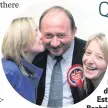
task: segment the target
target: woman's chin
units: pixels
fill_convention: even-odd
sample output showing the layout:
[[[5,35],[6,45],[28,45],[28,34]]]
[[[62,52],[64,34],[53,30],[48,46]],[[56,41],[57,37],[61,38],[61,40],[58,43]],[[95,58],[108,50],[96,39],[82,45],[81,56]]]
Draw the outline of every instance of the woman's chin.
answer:
[[[88,70],[90,71],[85,71],[84,76],[85,74],[85,78],[86,77],[89,79],[93,79],[97,78],[98,74],[98,71],[97,70],[93,71],[92,71]]]

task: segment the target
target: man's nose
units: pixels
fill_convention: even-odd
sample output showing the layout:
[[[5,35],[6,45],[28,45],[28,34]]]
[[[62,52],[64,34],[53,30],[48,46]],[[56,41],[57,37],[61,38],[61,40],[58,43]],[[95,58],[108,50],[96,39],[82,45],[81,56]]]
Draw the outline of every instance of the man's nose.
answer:
[[[51,41],[51,46],[54,47],[58,47],[60,45],[60,41],[55,35]]]

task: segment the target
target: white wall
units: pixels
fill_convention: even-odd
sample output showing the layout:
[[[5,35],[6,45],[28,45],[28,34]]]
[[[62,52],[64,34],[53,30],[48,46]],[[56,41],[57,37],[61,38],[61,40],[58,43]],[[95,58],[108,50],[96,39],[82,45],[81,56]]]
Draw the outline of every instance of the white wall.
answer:
[[[81,1],[77,0],[47,0],[47,1],[42,3],[38,3],[38,5],[34,5],[34,6],[28,8],[22,15],[23,15],[27,16],[26,15],[30,16],[29,15],[33,16],[36,20],[36,22],[38,22],[41,15],[46,9],[50,7],[55,5],[59,5],[64,7],[69,10],[72,14],[75,20],[77,28],[78,28],[77,35],[79,37],[83,39],[86,39],[87,40],[90,35],[97,32],[102,32],[106,34],[108,34],[108,18],[107,18],[100,16],[99,11],[99,5],[102,0],[79,0]],[[108,6],[105,6],[104,8],[104,12],[108,13]]]

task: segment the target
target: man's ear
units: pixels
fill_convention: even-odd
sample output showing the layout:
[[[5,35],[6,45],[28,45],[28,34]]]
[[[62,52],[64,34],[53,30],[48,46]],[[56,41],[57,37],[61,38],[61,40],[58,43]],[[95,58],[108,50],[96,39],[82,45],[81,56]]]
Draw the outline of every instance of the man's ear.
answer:
[[[75,27],[72,31],[72,38],[74,39],[77,31],[77,27]]]

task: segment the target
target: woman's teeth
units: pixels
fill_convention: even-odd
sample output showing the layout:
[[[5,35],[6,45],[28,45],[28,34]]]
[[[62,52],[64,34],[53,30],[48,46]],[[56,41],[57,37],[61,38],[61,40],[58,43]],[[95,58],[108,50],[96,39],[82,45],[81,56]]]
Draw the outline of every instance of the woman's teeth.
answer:
[[[96,67],[86,66],[87,69],[92,70],[97,70],[97,68]]]

